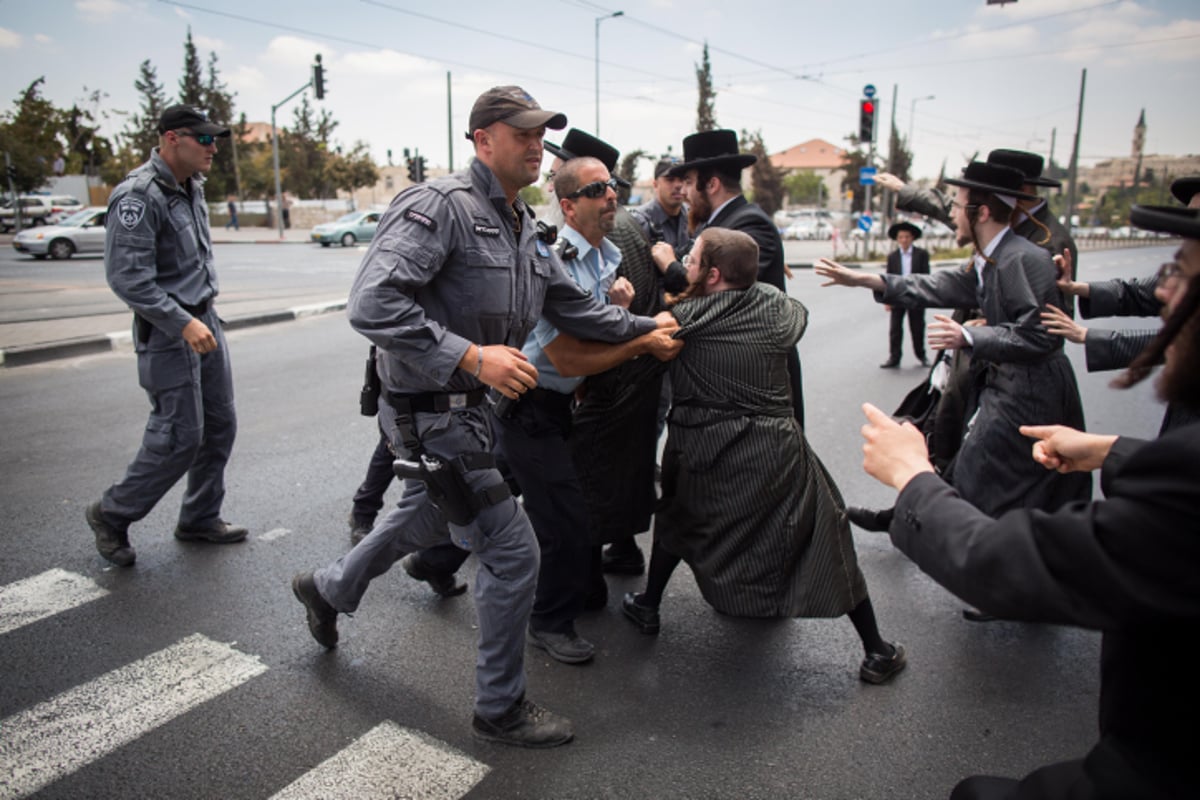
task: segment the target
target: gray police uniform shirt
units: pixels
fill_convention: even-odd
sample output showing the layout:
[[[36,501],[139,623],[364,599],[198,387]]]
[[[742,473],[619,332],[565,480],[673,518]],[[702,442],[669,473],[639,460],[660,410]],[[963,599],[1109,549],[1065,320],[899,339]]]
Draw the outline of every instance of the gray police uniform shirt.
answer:
[[[633,316],[620,307],[603,305],[577,286],[550,247],[537,238],[533,214],[520,198],[510,207],[498,181],[486,165],[476,159],[467,170],[408,188],[395,197],[383,218],[351,288],[347,311],[351,325],[385,352],[378,365],[386,390],[401,394],[441,391],[462,392],[481,387],[479,380],[457,366],[472,345],[505,344],[520,349],[540,317],[578,338],[613,342],[624,341],[656,328],[653,318]],[[520,233],[513,229],[519,214]]]
[[[106,227],[105,262],[106,278],[113,292],[137,314],[170,335],[179,336],[194,316],[179,305],[198,306],[217,297],[218,285],[213,259],[208,212],[203,193],[203,176],[196,174],[181,186],[157,149],[153,148],[149,161],[136,169],[114,190],[109,203]]]
[[[688,230],[688,209],[685,203],[681,208],[681,212],[674,217],[669,216],[656,197],[648,202],[634,209],[630,212],[642,229],[647,238],[650,239],[650,224],[652,223],[661,229],[664,241],[671,245],[677,252],[684,250],[693,242]]]

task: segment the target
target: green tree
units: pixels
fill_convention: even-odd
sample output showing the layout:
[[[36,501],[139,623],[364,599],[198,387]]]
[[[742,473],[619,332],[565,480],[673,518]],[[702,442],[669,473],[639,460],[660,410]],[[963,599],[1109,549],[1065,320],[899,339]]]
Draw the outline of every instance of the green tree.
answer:
[[[113,146],[107,138],[98,135],[99,128],[95,112],[76,103],[72,108],[62,113],[63,136],[67,143],[67,172],[98,175],[101,169],[113,156]],[[108,95],[96,90],[88,94],[87,99],[92,108],[99,108],[101,100]]]
[[[899,134],[896,128],[892,125],[889,146],[889,164],[888,171],[895,175],[906,183],[911,181],[910,172],[914,154],[908,148],[907,139]]]
[[[539,206],[544,205],[547,201],[546,195],[537,184],[531,184],[520,189],[518,194],[525,203],[531,206]]]
[[[360,140],[349,153],[343,154],[340,149],[328,159],[325,168],[327,184],[333,188],[351,192],[358,188],[373,185],[379,180],[380,173],[369,153],[369,146]]]
[[[752,132],[742,129],[740,146],[742,151],[757,156],[757,160],[751,168],[751,183],[754,202],[762,208],[768,215],[772,215],[783,206],[784,190],[782,174],[770,161],[760,130]]]
[[[226,84],[220,80],[217,64],[218,60],[216,53],[210,52],[207,67],[207,74],[200,105],[208,112],[210,119],[221,124],[230,124],[234,120],[233,97],[227,90]],[[220,140],[211,171],[207,174],[206,187],[206,196],[210,199],[220,199],[237,191],[237,186],[233,138]]]
[[[704,43],[701,65],[694,66],[698,85],[698,98],[696,132],[712,131],[718,127],[715,115],[715,106],[716,92],[713,86],[711,67],[707,42]]]
[[[8,153],[14,171],[13,184],[18,193],[31,192],[43,186],[52,173],[53,162],[58,153],[63,152],[64,146],[58,135],[61,128],[62,114],[52,103],[41,96],[41,88],[45,76],[33,80],[14,102],[15,109],[0,117],[0,152]]]
[[[205,90],[202,73],[202,66],[193,41],[191,30],[189,25],[184,47],[185,54],[183,72],[179,84],[179,102],[188,105],[203,107],[205,99]]]
[[[616,176],[627,182],[630,186],[625,186],[618,189],[618,203],[622,205],[628,204],[632,186],[636,179],[637,162],[647,154],[641,148],[625,154],[622,158],[616,170]]]
[[[864,208],[865,193],[864,188],[859,181],[860,172],[861,168],[867,166],[867,153],[860,148],[855,137],[848,137],[855,145],[855,149],[846,151],[846,162],[841,169],[845,175],[842,183],[843,189],[852,191],[851,212],[862,212]]]
[[[131,169],[149,158],[150,152],[158,143],[157,125],[162,113],[168,105],[164,87],[158,80],[157,72],[150,60],[146,58],[139,67],[139,75],[133,84],[139,95],[140,111],[129,116],[128,122],[121,134],[124,163],[133,162],[128,166]]]
[[[821,177],[811,170],[803,170],[789,174],[783,178],[783,186],[788,201],[793,204],[819,204],[823,199],[823,182]]]

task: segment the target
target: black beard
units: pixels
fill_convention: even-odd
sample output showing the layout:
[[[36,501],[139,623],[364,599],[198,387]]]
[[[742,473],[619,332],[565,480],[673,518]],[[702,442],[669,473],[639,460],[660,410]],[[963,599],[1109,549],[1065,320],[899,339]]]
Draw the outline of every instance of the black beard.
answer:
[[[706,196],[701,195],[688,209],[689,232],[693,234],[702,226],[706,223],[711,215],[712,209],[711,204]]]

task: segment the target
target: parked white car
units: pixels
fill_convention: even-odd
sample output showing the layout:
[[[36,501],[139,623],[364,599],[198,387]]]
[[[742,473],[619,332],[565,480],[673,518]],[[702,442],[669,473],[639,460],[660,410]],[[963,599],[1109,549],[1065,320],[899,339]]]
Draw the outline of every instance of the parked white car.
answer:
[[[18,199],[21,209],[22,227],[46,224],[56,224],[66,217],[82,209],[83,205],[77,198],[67,195],[22,195]],[[10,199],[0,206],[0,230],[7,232],[15,227],[15,212]]]
[[[24,230],[13,238],[13,247],[19,252],[31,255],[36,259],[44,259],[48,256],[57,260],[67,259],[77,253],[103,253],[105,246],[105,223],[107,208],[102,206],[89,207],[61,220],[58,225],[50,225]]]

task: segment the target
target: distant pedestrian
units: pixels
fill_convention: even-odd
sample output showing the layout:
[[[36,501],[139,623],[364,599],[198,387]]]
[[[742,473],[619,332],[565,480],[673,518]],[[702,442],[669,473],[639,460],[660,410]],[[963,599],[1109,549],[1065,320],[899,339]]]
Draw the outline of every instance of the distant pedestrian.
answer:
[[[290,229],[291,225],[290,216],[290,210],[292,203],[291,198],[285,193],[282,197],[282,218],[284,229]]]
[[[55,176],[62,176],[65,172],[65,160],[63,154],[59,153],[55,159],[52,166],[53,172]]]
[[[229,219],[224,228],[227,230],[231,227],[236,231],[240,230],[237,204],[235,196],[230,195],[227,202],[227,206]]]
[[[929,255],[927,251],[912,244],[922,233],[921,229],[909,222],[903,221],[890,226],[888,236],[898,243],[898,248],[889,254],[886,268],[889,275],[929,274]],[[907,308],[901,305],[886,306],[890,312],[889,345],[889,359],[879,366],[883,368],[897,368],[900,364],[902,349],[904,316],[908,316],[909,325],[914,353],[921,365],[928,366],[924,344],[925,320],[923,307]]]
[[[158,125],[160,141],[147,163],[134,170],[113,192],[109,206],[105,258],[106,278],[114,293],[134,311],[139,380],[153,405],[140,448],[123,479],[111,487],[85,511],[100,555],[116,565],[131,566],[136,557],[127,535],[129,525],[145,517],[182,476],[189,477],[174,535],[179,540],[224,543],[243,541],[247,528],[228,524],[219,517],[225,493],[224,472],[235,439],[236,422],[229,354],[214,304],[217,286],[207,208],[202,190],[203,174],[211,170],[217,137],[230,137],[229,128],[211,122],[204,110],[178,104],[164,110]]]

